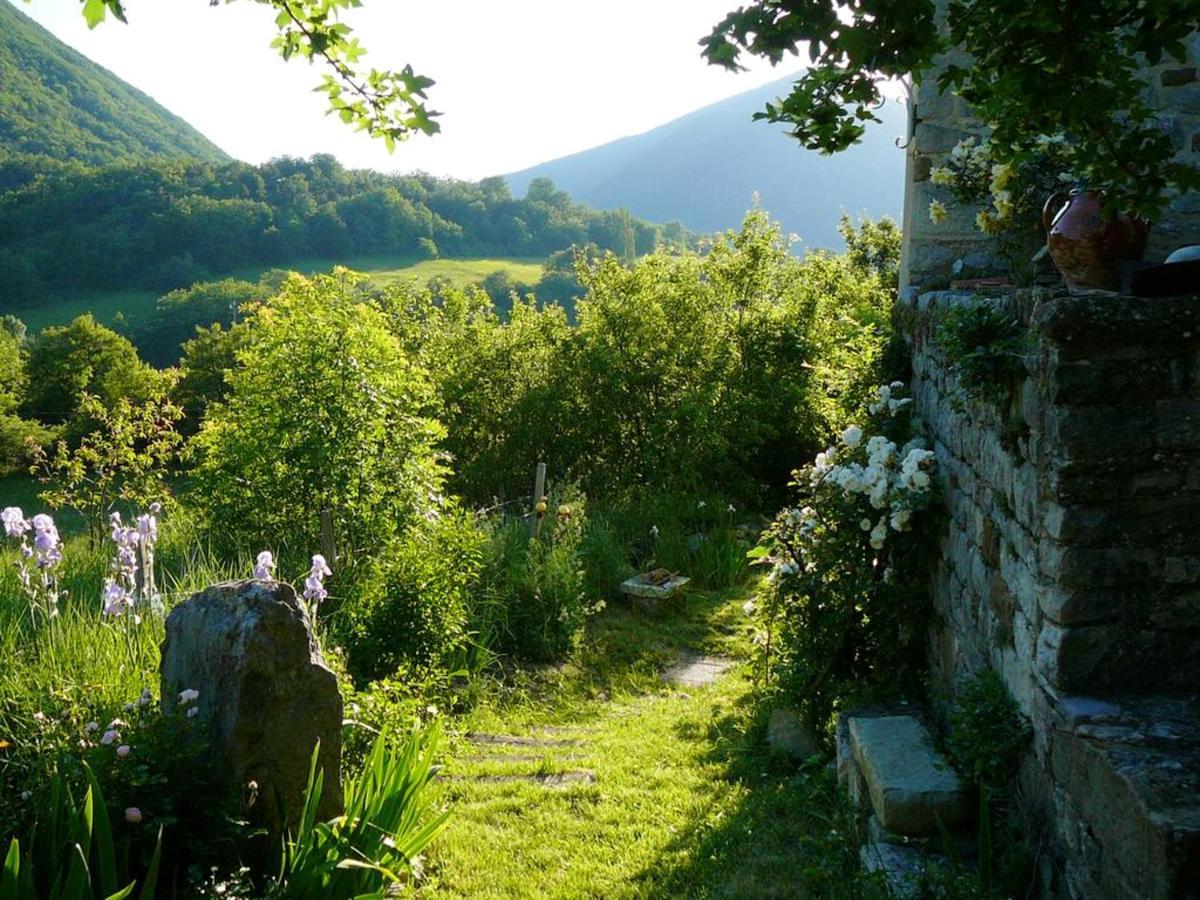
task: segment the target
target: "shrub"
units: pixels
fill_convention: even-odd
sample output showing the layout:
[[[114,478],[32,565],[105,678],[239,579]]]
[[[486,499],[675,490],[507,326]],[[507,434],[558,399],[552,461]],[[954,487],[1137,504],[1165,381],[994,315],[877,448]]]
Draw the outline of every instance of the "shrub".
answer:
[[[157,845],[144,869],[132,864],[127,852],[118,852],[113,826],[100,786],[90,771],[85,768],[86,784],[81,801],[77,801],[65,780],[57,775],[51,783],[44,809],[24,848],[16,837],[11,840],[0,871],[0,896],[8,900],[36,900],[47,897],[75,900],[98,897],[114,900],[131,895],[140,882],[141,897],[155,897],[159,866],[159,855]],[[140,820],[140,811],[129,807],[123,814],[124,821],[136,825]]]
[[[387,327],[380,309],[354,294],[355,280],[342,270],[332,276],[290,277],[277,297],[251,314],[248,344],[238,352],[239,367],[230,374],[228,398],[210,407],[192,446],[199,458],[195,473],[196,495],[214,523],[213,539],[227,549],[249,541],[299,555],[319,544],[321,511],[332,509],[343,570],[378,553],[398,533],[429,510],[443,477],[433,448],[443,431],[426,415],[432,399],[426,374],[408,357]]]
[[[393,329],[432,374],[457,471],[451,485],[472,501],[524,494],[533,465],[548,458],[595,499],[611,500],[631,491],[720,492],[757,503],[772,492],[781,495],[798,449],[816,451],[820,437],[843,419],[873,384],[887,339],[894,278],[887,261],[889,234],[862,235],[855,257],[812,254],[799,261],[764,212],[753,211],[740,230],[723,236],[706,256],[660,250],[628,264],[614,256],[580,256],[576,272],[585,296],[575,304],[575,326],[563,309],[516,298],[507,319],[478,291],[445,291],[441,301],[404,287],[389,287],[382,299]]]
[[[360,681],[385,677],[407,665],[422,669],[447,662],[470,638],[468,628],[471,601],[477,593],[488,534],[473,515],[448,502],[431,521],[420,520],[390,544],[380,556],[364,586],[342,608],[333,627],[345,638],[351,673]]]
[[[29,380],[22,407],[26,414],[49,424],[67,423],[69,433],[74,439],[86,432],[92,423],[86,415],[77,420],[85,395],[93,396],[107,408],[126,398],[136,403],[153,396],[163,385],[162,376],[140,360],[134,347],[126,338],[99,324],[89,315],[83,315],[67,325],[46,328],[31,342],[26,367]]]
[[[211,740],[182,707],[169,715],[163,715],[148,689],[124,708],[120,718],[95,720],[80,729],[80,742],[86,763],[109,800],[114,819],[121,820],[125,809],[136,808],[141,816],[137,824],[122,821],[120,827],[126,843],[125,855],[131,866],[145,872],[158,856],[160,869],[168,883],[198,882],[215,872],[227,877],[241,866],[236,850],[248,835],[241,825],[244,811],[239,797],[230,796],[219,761],[211,753]],[[109,733],[117,736],[107,744],[101,740]]]
[[[936,340],[966,394],[980,398],[1007,411],[1017,381],[1026,375],[1025,359],[1030,350],[1031,334],[1012,314],[988,303],[979,303],[951,309],[937,327]]]
[[[503,522],[496,528],[489,553],[487,583],[492,601],[482,610],[491,620],[480,622],[480,627],[495,635],[495,649],[535,661],[547,661],[563,657],[574,649],[588,615],[598,608],[585,598],[582,541],[587,524],[583,497],[577,490],[569,489],[550,496],[539,536],[531,537],[526,523],[520,520]]]
[[[829,728],[832,711],[854,697],[915,692],[919,685],[929,604],[926,583],[937,535],[927,512],[934,500],[934,454],[912,438],[907,415],[909,400],[899,396],[901,384],[880,387],[867,432],[855,425],[846,429],[838,445],[818,455],[815,463],[796,472],[797,504],[781,511],[753,555],[771,567],[758,598],[764,630],[760,637],[766,665],[780,672],[780,683],[815,728]]]
[[[956,767],[969,782],[982,788],[1001,790],[1015,777],[1022,753],[1027,746],[1031,735],[1030,723],[1021,713],[998,673],[991,669],[983,671],[963,685],[952,706],[949,719],[948,749]]]

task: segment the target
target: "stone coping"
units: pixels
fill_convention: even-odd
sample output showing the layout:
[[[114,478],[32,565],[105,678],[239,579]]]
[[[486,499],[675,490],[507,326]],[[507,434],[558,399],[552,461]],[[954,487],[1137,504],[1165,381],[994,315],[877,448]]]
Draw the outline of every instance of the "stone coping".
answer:
[[[940,311],[983,302],[1009,307],[1032,327],[1054,342],[1123,343],[1133,334],[1139,343],[1179,343],[1200,338],[1200,293],[1163,297],[1143,297],[1105,292],[1074,295],[1061,290],[1041,288],[978,289],[976,290],[943,290],[920,292],[910,289],[903,293],[900,302],[922,314],[935,314]]]

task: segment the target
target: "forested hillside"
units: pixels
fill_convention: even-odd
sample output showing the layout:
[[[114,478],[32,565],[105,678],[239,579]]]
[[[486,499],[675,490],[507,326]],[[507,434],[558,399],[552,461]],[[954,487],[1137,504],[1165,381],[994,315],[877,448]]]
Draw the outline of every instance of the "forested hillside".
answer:
[[[156,157],[188,157],[215,162],[229,159],[222,151],[182,119],[66,45],[5,0],[0,0],[0,155],[41,155],[58,161],[75,160],[94,165]]]
[[[307,160],[282,158],[260,166],[160,160],[98,168],[72,167],[36,174],[20,160],[0,166],[0,308],[39,302],[60,289],[140,288],[169,290],[242,268],[264,268],[314,256],[333,260],[365,255],[542,257],[574,245],[593,244],[627,258],[652,251],[659,243],[686,243],[691,239],[680,225],[656,226],[634,219],[625,211],[599,212],[577,204],[545,179],[533,182],[523,200],[514,199],[502,177],[471,183],[419,174],[403,176],[345,169],[330,155]]]
[[[888,103],[876,112],[883,122],[869,126],[861,144],[832,157],[809,151],[784,136],[780,127],[752,120],[767,102],[789,92],[794,75],[695,111],[642,134],[631,136],[507,176],[514,192],[520,195],[535,178],[548,177],[578,201],[600,208],[626,207],[634,214],[656,221],[678,219],[688,228],[708,232],[737,227],[756,193],[786,231],[798,233],[805,247],[841,248],[837,225],[841,214],[900,217],[904,156],[896,142],[906,133],[905,110],[901,103]]]

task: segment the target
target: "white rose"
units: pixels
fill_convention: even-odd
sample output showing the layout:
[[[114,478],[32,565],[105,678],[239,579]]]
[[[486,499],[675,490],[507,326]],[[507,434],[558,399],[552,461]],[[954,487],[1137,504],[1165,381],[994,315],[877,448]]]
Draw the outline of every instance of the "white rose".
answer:
[[[842,440],[845,445],[852,449],[858,447],[861,442],[863,437],[863,433],[861,428],[855,425],[851,425],[842,433]]]

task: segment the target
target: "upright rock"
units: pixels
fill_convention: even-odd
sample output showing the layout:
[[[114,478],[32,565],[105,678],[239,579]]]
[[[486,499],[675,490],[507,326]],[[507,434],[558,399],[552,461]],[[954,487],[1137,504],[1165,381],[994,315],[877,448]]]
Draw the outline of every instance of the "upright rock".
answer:
[[[160,671],[164,712],[170,713],[183,703],[193,707],[196,721],[210,729],[215,752],[228,767],[230,789],[244,796],[257,795],[248,814],[275,831],[298,821],[314,745],[320,740],[319,764],[324,772],[324,785],[318,813],[323,820],[342,812],[340,777],[342,702],[335,676],[325,665],[315,641],[308,613],[290,586],[278,582],[246,581],[219,584],[197,593],[171,611],[167,619]],[[196,699],[179,698],[183,691],[198,691]]]

